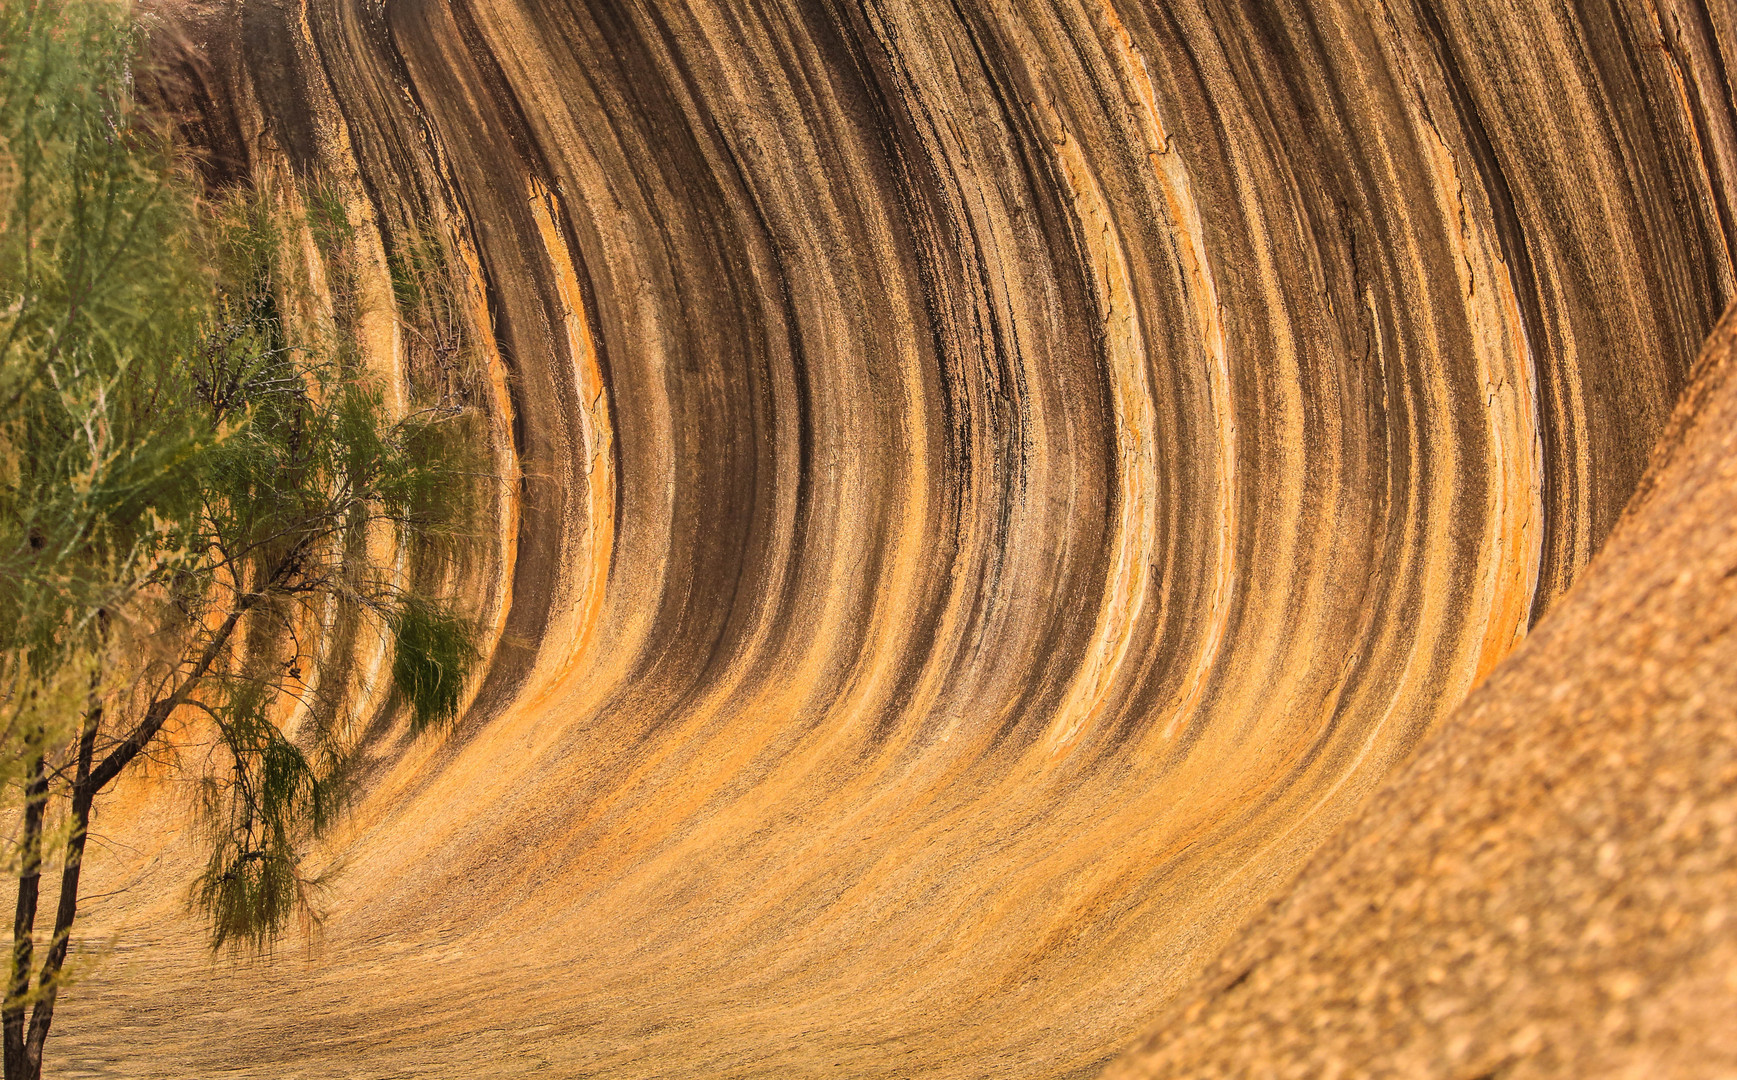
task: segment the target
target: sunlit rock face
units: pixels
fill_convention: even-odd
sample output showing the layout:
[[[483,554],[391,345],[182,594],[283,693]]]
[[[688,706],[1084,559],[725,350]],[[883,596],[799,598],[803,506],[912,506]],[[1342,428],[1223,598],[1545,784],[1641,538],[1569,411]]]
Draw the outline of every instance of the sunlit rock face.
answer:
[[[308,0],[156,5],[168,52],[192,79],[185,115],[217,177],[318,178],[341,192],[378,302],[360,337],[379,371],[401,371],[410,346],[391,310],[390,268],[420,235],[443,237],[467,284],[460,297],[506,491],[468,579],[491,626],[488,670],[467,719],[445,741],[378,731],[356,814],[320,858],[334,867],[315,962],[288,947],[272,965],[208,964],[176,883],[185,852],[97,809],[98,825],[134,846],[96,855],[91,892],[155,882],[97,903],[96,931],[148,924],[139,960],[109,961],[73,990],[50,1054],[103,1075],[1060,1077],[1094,1075],[1163,1017],[1187,1026],[1194,979],[1368,799],[1556,604],[1612,531],[1734,282],[1727,235],[1737,191],[1730,10],[1687,0],[1235,4],[1100,0]],[[1202,1075],[1213,1049],[1147,1048],[1122,1075]],[[1282,942],[1335,932],[1301,915],[1258,922]],[[1446,766],[1444,804],[1480,786],[1476,772]],[[1342,1046],[1352,1076],[1383,1043]],[[1210,1028],[1227,1046],[1253,1037],[1232,1018]],[[1445,1051],[1418,1067],[1459,1076]]]

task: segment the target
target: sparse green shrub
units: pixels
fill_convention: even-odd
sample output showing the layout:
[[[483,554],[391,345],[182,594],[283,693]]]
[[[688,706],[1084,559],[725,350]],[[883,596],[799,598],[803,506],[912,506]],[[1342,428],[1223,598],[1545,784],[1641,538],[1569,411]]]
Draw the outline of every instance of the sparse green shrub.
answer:
[[[418,731],[456,718],[476,655],[472,627],[451,601],[416,593],[398,553],[435,550],[459,527],[471,478],[463,413],[450,400],[394,417],[379,386],[339,347],[313,339],[288,315],[302,269],[286,256],[285,221],[268,192],[211,199],[198,193],[164,132],[139,115],[128,95],[137,48],[123,6],[101,0],[0,0],[0,778],[19,793],[17,929],[3,1007],[6,1080],[37,1080],[77,910],[79,875],[92,808],[102,791],[153,747],[175,752],[211,846],[191,898],[210,917],[212,943],[264,949],[310,901],[300,853],[338,813],[345,761],[369,698],[350,666],[369,633],[392,651],[393,700]],[[355,235],[335,194],[302,192],[306,227],[332,264],[342,266]],[[62,879],[53,932],[37,965],[36,902],[45,849],[59,845]],[[427,307],[431,279],[418,267],[415,301]]]

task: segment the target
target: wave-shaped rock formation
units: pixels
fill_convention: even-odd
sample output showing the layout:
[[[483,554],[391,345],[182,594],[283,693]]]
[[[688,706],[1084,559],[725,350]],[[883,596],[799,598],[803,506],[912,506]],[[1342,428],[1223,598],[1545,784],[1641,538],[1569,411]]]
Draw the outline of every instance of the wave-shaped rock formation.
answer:
[[[69,993],[61,1067],[105,1076],[1088,1077],[1143,1039],[1118,1074],[1473,1075],[1659,1066],[1668,1046],[1727,1038],[1733,922],[1697,882],[1732,881],[1731,814],[1706,809],[1731,752],[1734,485],[1727,442],[1650,481],[1648,502],[1598,561],[1732,289],[1737,132],[1729,74],[1737,25],[1725,0],[1284,0],[237,0],[155,5],[186,85],[179,106],[215,177],[293,178],[337,192],[356,228],[360,341],[379,370],[402,372],[415,342],[393,307],[395,271],[432,235],[466,282],[456,300],[501,474],[512,477],[470,574],[493,644],[474,706],[445,741],[376,731],[358,809],[326,855],[334,866],[321,948],[250,966],[211,960],[171,884],[99,900],[93,926],[147,926]],[[94,894],[180,873],[182,846],[99,806]],[[1702,670],[1701,727],[1647,725],[1647,702],[1683,692]],[[1604,996],[1619,1003],[1657,1017],[1609,1024]],[[1684,581],[1703,607],[1669,606]],[[1684,1075],[1717,1058],[1683,1050]]]

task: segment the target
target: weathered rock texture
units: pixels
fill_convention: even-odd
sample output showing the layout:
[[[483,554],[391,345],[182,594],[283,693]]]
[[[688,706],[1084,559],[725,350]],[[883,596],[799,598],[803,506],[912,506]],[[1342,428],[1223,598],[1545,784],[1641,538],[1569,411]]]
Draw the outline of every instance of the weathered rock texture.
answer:
[[[1732,286],[1737,127],[1728,77],[1737,29],[1725,0],[1278,2],[1103,0],[240,0],[157,7],[192,40],[190,119],[217,177],[294,175],[334,186],[352,210],[370,362],[400,372],[412,348],[391,307],[390,271],[421,236],[442,236],[472,283],[464,299],[511,495],[498,506],[498,547],[472,575],[500,634],[475,706],[445,743],[376,731],[358,813],[326,854],[335,866],[321,951],[248,967],[210,960],[174,886],[187,848],[152,832],[172,795],[137,791],[98,813],[97,884],[96,929],[147,926],[71,993],[54,1047],[63,1076],[1055,1077],[1092,1075],[1167,1018],[1115,1075],[1332,1075],[1712,1074],[1733,1067],[1733,745],[1737,390],[1713,361],[1642,500],[1580,590],[1563,596],[1616,525]]]
[[[1703,368],[1660,447],[1655,466],[1604,551],[1561,605],[1349,826],[1324,847],[1293,893],[1250,927],[1164,1019],[1146,1046],[1106,1074],[1111,1077],[1185,1076],[1730,1077],[1737,1071],[1737,737],[1737,527],[1737,314],[1736,308],[1710,341]]]

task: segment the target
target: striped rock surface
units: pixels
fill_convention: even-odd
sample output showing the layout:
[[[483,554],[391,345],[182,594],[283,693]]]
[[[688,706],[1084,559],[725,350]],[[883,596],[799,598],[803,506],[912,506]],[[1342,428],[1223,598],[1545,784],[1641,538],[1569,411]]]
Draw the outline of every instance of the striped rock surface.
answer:
[[[318,946],[250,964],[209,958],[180,883],[191,869],[172,784],[145,783],[98,808],[88,933],[99,955],[63,1005],[49,1067],[64,1076],[1056,1077],[1113,1075],[1511,1075],[1731,1067],[1731,896],[1732,528],[1731,389],[1714,379],[1612,549],[1600,556],[1734,287],[1737,20],[1727,0],[1185,0],[215,0],[152,5],[189,78],[184,117],[218,172],[329,183],[349,210],[364,311],[353,332],[377,370],[402,373],[412,346],[392,307],[391,268],[428,233],[455,251],[497,461],[512,480],[466,580],[495,629],[475,705],[445,740],[373,730],[358,808],[317,858],[331,870]]]

